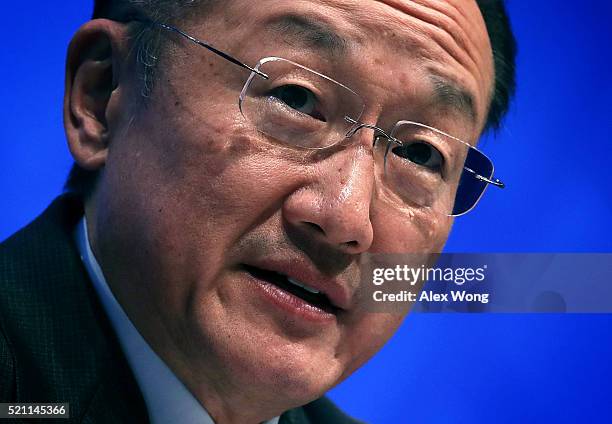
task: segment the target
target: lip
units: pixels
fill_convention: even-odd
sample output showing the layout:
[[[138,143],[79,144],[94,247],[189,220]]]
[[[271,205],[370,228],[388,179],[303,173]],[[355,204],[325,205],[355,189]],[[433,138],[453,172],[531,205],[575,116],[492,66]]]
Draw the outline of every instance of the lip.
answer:
[[[281,311],[294,317],[298,317],[298,320],[283,320],[286,325],[299,326],[306,324],[308,329],[312,324],[319,328],[319,326],[327,326],[337,322],[337,315],[313,305],[302,299],[270,282],[260,279],[245,271],[244,274],[248,280],[252,282],[256,293],[264,300],[274,305]]]
[[[299,281],[314,289],[319,291],[326,295],[332,305],[341,312],[350,309],[351,297],[348,284],[339,278],[331,278],[323,275],[308,262],[302,259],[281,260],[268,259],[256,262],[246,264],[263,270],[275,272]]]

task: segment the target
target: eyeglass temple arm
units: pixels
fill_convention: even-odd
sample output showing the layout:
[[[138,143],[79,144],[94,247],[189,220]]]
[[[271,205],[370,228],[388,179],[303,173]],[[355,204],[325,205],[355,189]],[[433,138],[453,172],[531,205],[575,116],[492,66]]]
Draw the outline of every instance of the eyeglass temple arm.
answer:
[[[148,20],[134,19],[141,22],[159,26],[164,29],[169,31],[174,32],[203,47],[225,59],[260,76],[265,79],[269,79],[268,75],[256,69],[249,66],[228,54],[221,51],[209,44],[192,36],[177,28],[167,24]]]
[[[478,174],[473,170],[466,166],[464,166],[464,169],[469,172],[473,174],[476,179],[484,182],[491,185],[501,188],[505,188],[505,183],[504,183],[498,179],[490,179],[482,176]]]

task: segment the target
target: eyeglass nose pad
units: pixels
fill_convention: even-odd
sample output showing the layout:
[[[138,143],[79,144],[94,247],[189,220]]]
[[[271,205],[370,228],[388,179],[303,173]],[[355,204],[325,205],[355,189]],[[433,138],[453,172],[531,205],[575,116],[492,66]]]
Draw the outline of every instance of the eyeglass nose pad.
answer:
[[[389,142],[386,147],[383,162],[383,166],[384,172],[383,170],[385,177],[387,174],[387,159],[389,151],[390,150],[393,143],[392,144],[392,140],[389,140]]]
[[[354,136],[357,131],[362,128],[361,127],[358,121],[348,116],[345,116],[344,119],[347,122],[354,125],[348,130],[346,134],[346,138],[350,138]]]

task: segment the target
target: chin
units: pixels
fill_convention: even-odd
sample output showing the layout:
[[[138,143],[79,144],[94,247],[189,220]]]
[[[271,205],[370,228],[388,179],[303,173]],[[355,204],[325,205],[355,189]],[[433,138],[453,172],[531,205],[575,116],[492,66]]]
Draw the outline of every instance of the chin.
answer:
[[[281,335],[272,336],[264,343],[253,344],[249,343],[227,346],[230,350],[222,353],[219,359],[225,362],[222,366],[225,370],[228,379],[232,381],[234,387],[242,387],[258,399],[276,404],[285,409],[302,405],[320,397],[338,382],[343,374],[344,368],[331,349],[314,349],[301,341],[293,342],[288,340]]]
[[[276,358],[265,361],[266,366],[258,369],[253,369],[256,384],[262,390],[266,390],[278,399],[284,399],[294,406],[303,405],[320,397],[339,382],[342,371],[338,369],[337,364],[323,363],[306,357],[292,359],[281,362]]]

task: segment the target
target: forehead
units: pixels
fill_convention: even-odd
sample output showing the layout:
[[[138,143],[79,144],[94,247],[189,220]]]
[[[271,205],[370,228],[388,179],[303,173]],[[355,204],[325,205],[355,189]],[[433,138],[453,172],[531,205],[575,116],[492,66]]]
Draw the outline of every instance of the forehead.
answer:
[[[427,83],[429,95],[441,104],[470,115],[482,127],[488,107],[493,85],[493,68],[491,48],[483,19],[474,0],[417,0],[297,0],[285,1],[259,0],[257,8],[248,7],[248,2],[236,0],[223,7],[224,22],[231,28],[242,28],[246,34],[240,50],[246,54],[259,45],[290,46],[298,52],[292,59],[310,58],[314,55],[334,64],[342,63],[349,64],[356,75],[362,70],[373,90],[384,87],[388,92],[392,81],[396,80],[407,88],[419,77]],[[269,54],[277,54],[271,48]]]

